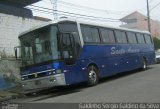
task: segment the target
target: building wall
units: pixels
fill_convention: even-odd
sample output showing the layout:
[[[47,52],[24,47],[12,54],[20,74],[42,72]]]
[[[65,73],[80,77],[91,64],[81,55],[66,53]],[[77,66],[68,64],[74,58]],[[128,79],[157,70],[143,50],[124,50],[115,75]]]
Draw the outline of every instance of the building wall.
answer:
[[[134,12],[134,13],[129,15],[129,16],[123,18],[120,20],[124,23],[121,25],[120,26],[125,28],[136,29],[144,31],[148,31],[148,24],[147,17],[138,12]],[[151,20],[151,33],[153,37],[160,37],[160,22],[155,20]],[[130,19],[137,19],[133,22],[130,22],[129,23]],[[129,19],[128,21],[126,20]]]
[[[160,37],[160,22],[152,20],[151,21],[151,32],[153,37]],[[137,22],[138,26],[138,29],[145,31],[148,31],[148,21],[147,20],[145,21],[139,21]]]
[[[34,2],[41,1],[39,0],[15,0],[8,0],[10,1],[5,0],[1,0],[0,3],[0,46],[0,91],[6,89],[12,88],[16,86],[19,86],[21,82],[20,75],[20,71],[21,61],[19,60],[15,60],[15,58],[8,58],[10,57],[14,57],[14,47],[19,45],[19,41],[18,38],[19,34],[35,26],[41,25],[42,24],[50,20],[48,19],[36,17],[36,20],[33,16],[32,11],[28,9],[25,8],[25,6],[30,4]]]
[[[137,23],[132,23],[134,22],[127,24],[122,23],[124,24],[122,25],[120,25],[120,27],[132,29],[137,29],[138,27]]]
[[[40,25],[46,22],[44,21],[42,21],[29,18],[25,18],[12,15],[11,15],[0,13],[0,57],[14,57],[14,47],[19,45],[19,42],[18,37],[20,33],[25,31],[35,26]]]
[[[122,27],[132,29],[136,29],[144,31],[148,31],[148,21],[142,20],[137,20],[137,22],[133,23],[129,23],[121,25],[120,27]],[[153,37],[160,37],[160,22],[151,20],[151,32]]]

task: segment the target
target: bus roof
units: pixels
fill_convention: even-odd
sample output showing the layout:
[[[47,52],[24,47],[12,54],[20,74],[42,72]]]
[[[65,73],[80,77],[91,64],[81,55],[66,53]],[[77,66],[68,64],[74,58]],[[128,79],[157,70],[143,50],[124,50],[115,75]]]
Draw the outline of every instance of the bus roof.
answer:
[[[150,32],[146,31],[137,30],[133,29],[129,29],[120,27],[111,26],[99,23],[97,23],[89,21],[79,20],[67,18],[63,18],[61,19],[57,19],[59,20],[47,22],[41,25],[37,26],[34,27],[26,31],[22,32],[19,36],[21,36],[35,30],[49,25],[54,24],[61,22],[69,21],[74,22],[79,22],[77,23],[88,25],[95,26],[108,28],[121,30],[135,32],[143,33],[148,34],[150,34]]]

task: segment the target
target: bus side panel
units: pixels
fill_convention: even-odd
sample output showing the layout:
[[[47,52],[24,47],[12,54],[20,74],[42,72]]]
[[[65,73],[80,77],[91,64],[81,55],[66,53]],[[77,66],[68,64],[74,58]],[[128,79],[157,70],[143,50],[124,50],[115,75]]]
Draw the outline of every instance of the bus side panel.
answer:
[[[155,57],[154,46],[149,44],[144,44],[146,45],[141,46],[143,45],[139,46],[141,45],[138,46],[141,50],[139,55],[141,60],[141,64],[142,62],[144,57],[145,58],[147,59],[147,64],[150,65],[154,64],[155,62]]]
[[[118,58],[116,53],[111,54],[113,53],[111,52],[116,52],[114,51],[118,49],[118,46],[116,45],[85,45],[84,48],[84,52],[82,53],[82,57],[80,58],[87,59],[91,60],[88,62],[90,63],[95,63],[97,66],[99,70],[99,73],[100,77],[108,76],[111,75],[115,74],[118,70],[119,69],[116,64],[120,63],[119,62]],[[112,50],[113,49],[115,50]]]
[[[118,62],[117,68],[116,71],[117,69],[116,73],[118,73],[132,70],[136,69],[140,67],[141,67],[141,61],[139,55],[139,51],[141,51],[141,49],[137,47],[137,45],[132,44],[128,45],[124,44],[119,44],[118,49],[118,54],[117,58]]]
[[[86,69],[83,69],[84,67],[81,60],[77,60],[75,64],[73,65],[66,65],[65,62],[63,67],[64,68],[62,68],[65,74],[65,76],[66,84],[71,85],[69,84],[74,84],[82,82],[87,81]],[[83,63],[86,64],[87,64],[87,62]]]
[[[65,74],[66,82],[69,84],[73,84],[85,81],[87,81],[87,67],[88,67],[90,63],[91,65],[92,63],[96,64],[100,72],[100,77],[102,77],[115,74],[115,73],[117,70],[117,66],[113,65],[118,62],[117,58],[115,55],[112,59],[111,56],[111,47],[113,47],[113,46],[95,45],[85,45],[83,48],[80,56],[78,60],[77,58],[76,64],[74,65],[69,66],[64,64],[64,68],[63,69],[68,71]]]
[[[147,64],[150,65],[155,64],[155,55],[154,46],[152,45],[146,45],[148,49],[149,49],[147,55],[148,53],[147,57],[148,61],[147,59]]]
[[[64,64],[64,65],[63,69],[67,71],[65,74],[65,76],[67,84],[74,84],[82,82],[87,81],[87,69],[88,65],[93,63],[96,64],[99,70],[99,73],[100,77],[104,77],[109,76],[122,72],[133,70],[141,67],[144,55],[149,60],[148,64],[152,64],[153,62],[154,54],[152,46],[148,45],[137,45],[131,44],[133,45],[127,45],[123,44],[121,45],[84,45],[80,56],[77,60],[75,64],[70,66]],[[122,49],[125,50],[125,53],[123,53]],[[150,50],[149,48],[150,46]]]

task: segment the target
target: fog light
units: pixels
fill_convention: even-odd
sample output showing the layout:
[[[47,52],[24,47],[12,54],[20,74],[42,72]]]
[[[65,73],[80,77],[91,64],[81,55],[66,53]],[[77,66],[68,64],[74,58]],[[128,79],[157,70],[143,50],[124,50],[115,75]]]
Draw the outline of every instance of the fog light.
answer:
[[[49,72],[49,75],[53,74],[51,73],[53,72]]]
[[[26,78],[21,78],[23,80]]]

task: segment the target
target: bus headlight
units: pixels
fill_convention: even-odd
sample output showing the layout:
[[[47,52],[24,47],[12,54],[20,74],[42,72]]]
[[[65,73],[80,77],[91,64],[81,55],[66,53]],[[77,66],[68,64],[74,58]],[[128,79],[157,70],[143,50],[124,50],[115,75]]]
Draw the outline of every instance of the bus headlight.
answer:
[[[22,77],[21,80],[24,80],[26,78]]]
[[[50,75],[53,73],[51,72],[47,73]]]

